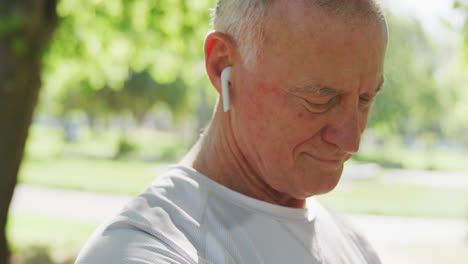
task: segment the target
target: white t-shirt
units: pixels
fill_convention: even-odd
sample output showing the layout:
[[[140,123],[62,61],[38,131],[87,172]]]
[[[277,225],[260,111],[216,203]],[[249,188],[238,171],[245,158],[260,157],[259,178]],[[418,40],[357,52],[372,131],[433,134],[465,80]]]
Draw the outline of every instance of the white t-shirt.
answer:
[[[96,230],[80,253],[76,263],[81,264],[89,263],[110,264],[127,263],[257,263],[325,263],[329,264],[354,263],[380,263],[379,258],[363,237],[356,232],[343,218],[324,208],[313,198],[307,199],[307,208],[303,209],[290,208],[267,203],[238,193],[219,184],[190,168],[179,166],[171,166],[163,176],[158,177],[146,191],[129,202],[118,215],[102,225]]]

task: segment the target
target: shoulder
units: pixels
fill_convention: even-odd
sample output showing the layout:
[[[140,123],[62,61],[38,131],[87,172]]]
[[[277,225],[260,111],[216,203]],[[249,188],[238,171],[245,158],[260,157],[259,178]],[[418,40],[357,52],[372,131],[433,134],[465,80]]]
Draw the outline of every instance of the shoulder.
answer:
[[[119,214],[111,219],[96,230],[80,253],[76,263],[200,263],[195,248],[186,233],[198,230],[200,213],[197,209],[203,207],[204,198],[199,189],[201,185],[186,172],[172,168],[162,175],[142,194],[134,198],[123,208]]]
[[[85,246],[81,251],[76,261],[76,264],[108,264],[121,263],[132,264],[155,263],[193,263],[176,252],[168,245],[162,241],[138,228],[127,223],[122,223],[116,222],[108,226],[98,229],[89,240]]]

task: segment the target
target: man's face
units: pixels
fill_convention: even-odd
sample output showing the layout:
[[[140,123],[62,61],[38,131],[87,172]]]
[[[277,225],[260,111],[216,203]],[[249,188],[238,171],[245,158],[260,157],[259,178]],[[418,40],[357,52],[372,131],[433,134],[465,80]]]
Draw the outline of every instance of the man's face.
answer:
[[[266,26],[266,40],[262,48],[262,54],[254,67],[247,65],[238,65],[232,80],[235,87],[233,95],[232,125],[236,141],[243,153],[244,157],[265,183],[278,192],[300,199],[332,190],[338,182],[342,172],[344,162],[358,149],[361,135],[365,128],[372,100],[383,81],[383,64],[387,38],[385,23],[362,19],[351,23],[342,18],[332,17],[320,11],[300,6],[299,1],[276,1],[269,11],[269,20]]]

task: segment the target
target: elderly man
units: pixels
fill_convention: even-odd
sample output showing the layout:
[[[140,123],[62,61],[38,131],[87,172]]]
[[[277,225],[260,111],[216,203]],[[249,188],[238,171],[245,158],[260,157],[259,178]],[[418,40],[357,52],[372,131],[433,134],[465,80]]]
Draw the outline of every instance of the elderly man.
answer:
[[[171,167],[142,194],[134,199],[116,216],[100,227],[93,235],[79,256],[77,263],[367,263],[380,263],[379,259],[367,242],[340,216],[322,207],[312,196],[330,192],[339,181],[345,161],[358,150],[361,135],[365,128],[372,102],[383,83],[383,64],[387,39],[386,23],[377,4],[371,0],[218,0],[213,21],[215,31],[208,34],[205,41],[205,59],[207,75],[220,96],[212,121],[201,138],[180,164]]]

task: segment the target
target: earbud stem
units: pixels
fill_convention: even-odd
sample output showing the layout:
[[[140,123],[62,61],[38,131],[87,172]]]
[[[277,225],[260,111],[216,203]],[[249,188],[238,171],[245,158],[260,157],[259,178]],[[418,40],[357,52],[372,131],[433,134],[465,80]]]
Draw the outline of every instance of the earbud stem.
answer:
[[[229,87],[231,68],[233,67],[229,66],[223,70],[221,74],[222,90],[222,96],[224,112],[228,112],[230,109]]]

